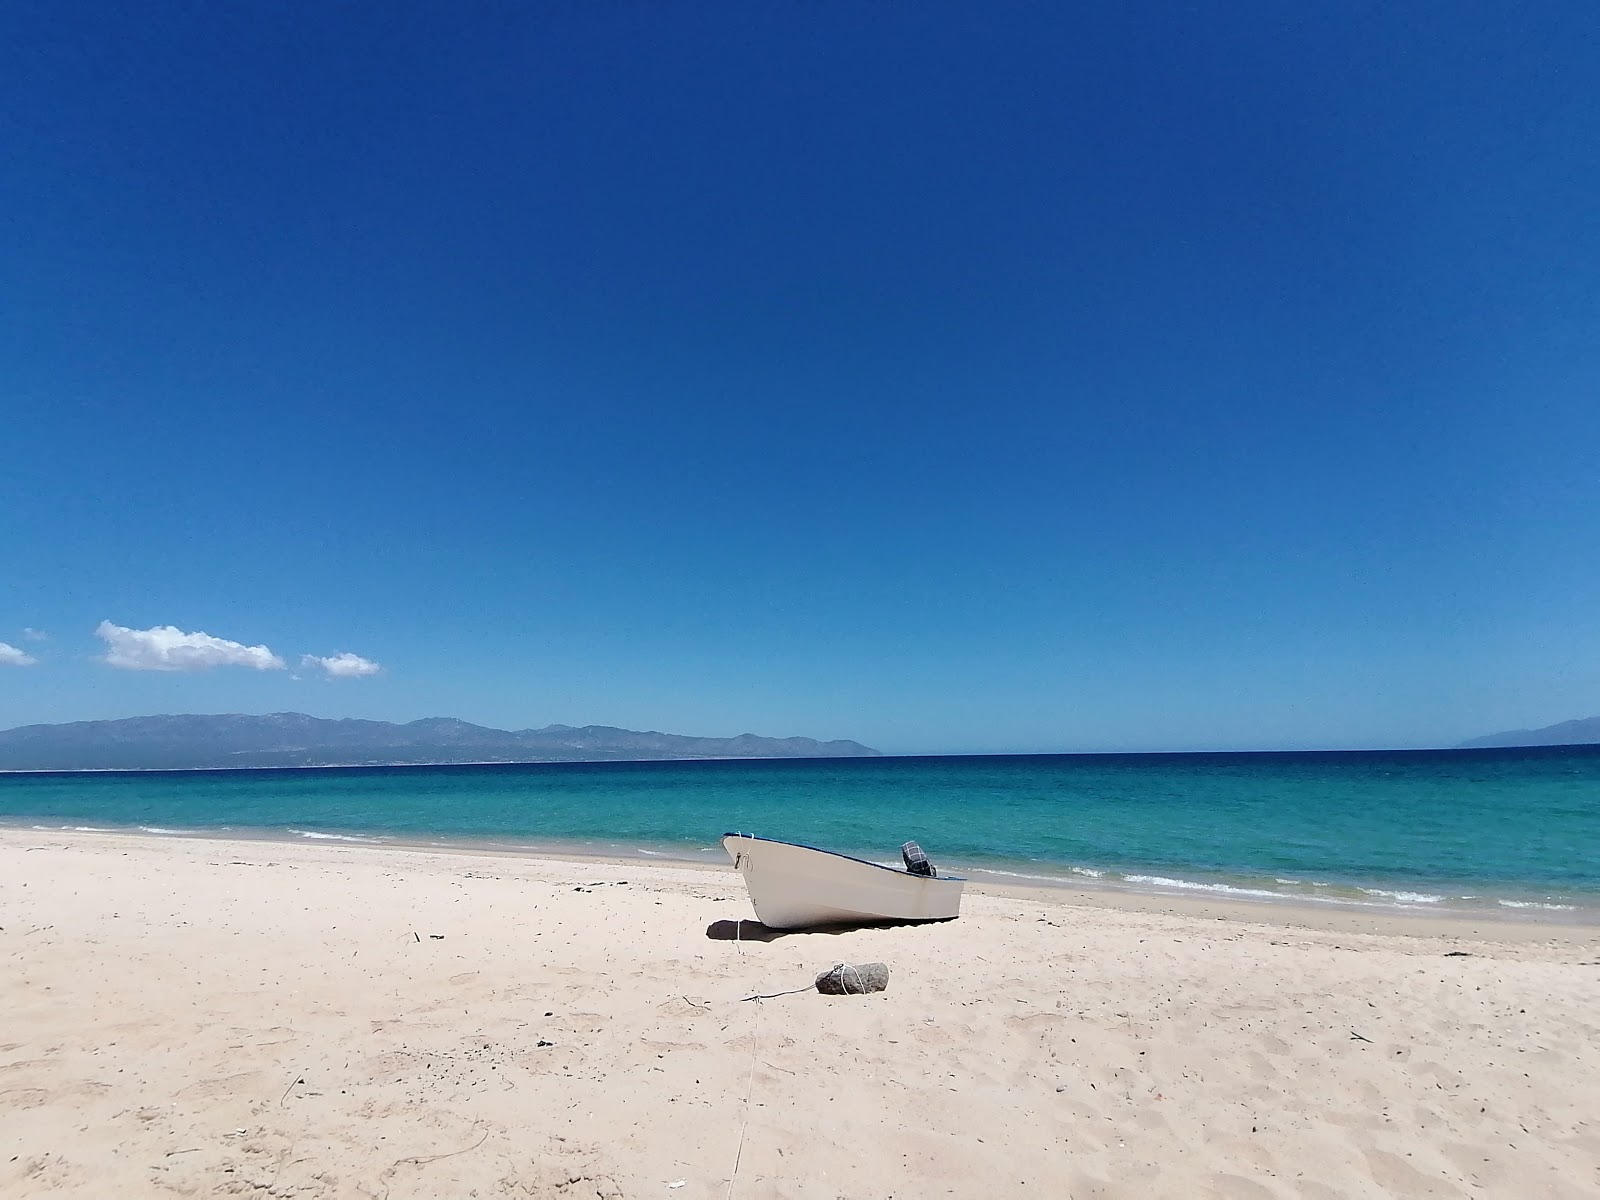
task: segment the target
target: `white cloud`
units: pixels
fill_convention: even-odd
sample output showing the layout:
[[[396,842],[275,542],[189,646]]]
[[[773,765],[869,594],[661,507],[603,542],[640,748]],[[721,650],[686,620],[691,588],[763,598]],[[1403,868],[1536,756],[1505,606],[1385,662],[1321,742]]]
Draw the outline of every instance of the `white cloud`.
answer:
[[[0,666],[7,666],[24,667],[34,665],[37,659],[18,648],[4,642],[0,642]]]
[[[285,662],[264,645],[248,646],[201,632],[186,633],[173,626],[158,626],[145,630],[134,630],[103,621],[95,632],[107,645],[104,663],[121,669],[159,671],[199,671],[221,666],[241,666],[259,670],[284,669]]]
[[[303,656],[302,665],[309,669],[321,669],[331,678],[354,678],[368,676],[378,673],[382,668],[378,663],[349,652],[340,652],[331,656],[323,657],[308,655]]]
[[[38,642],[48,640],[50,635],[45,631],[40,630],[29,627],[22,629],[22,635],[25,640]]]

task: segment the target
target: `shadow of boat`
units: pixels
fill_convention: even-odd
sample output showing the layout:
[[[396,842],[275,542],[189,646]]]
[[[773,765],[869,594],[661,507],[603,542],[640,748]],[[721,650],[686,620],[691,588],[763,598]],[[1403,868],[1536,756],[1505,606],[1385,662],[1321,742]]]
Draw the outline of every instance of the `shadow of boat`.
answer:
[[[924,921],[871,921],[803,927],[790,929],[774,929],[758,921],[721,919],[713,922],[706,928],[706,937],[711,940],[728,941],[771,942],[784,937],[811,934],[835,935],[868,929],[907,928],[935,924],[943,924],[944,920]]]
[[[730,941],[770,942],[799,931],[773,929],[758,921],[746,920],[730,920],[724,919],[712,922],[706,929],[706,937],[711,940]]]

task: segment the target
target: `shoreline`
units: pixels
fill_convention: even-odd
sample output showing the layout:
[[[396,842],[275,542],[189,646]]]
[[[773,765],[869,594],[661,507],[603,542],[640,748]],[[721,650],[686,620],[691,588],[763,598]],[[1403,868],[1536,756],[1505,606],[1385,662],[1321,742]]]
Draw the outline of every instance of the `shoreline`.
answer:
[[[1558,747],[1554,759],[1534,751],[1488,751],[1492,766],[1434,762],[1436,751],[1384,752],[1370,763],[1328,763],[1329,755],[1286,751],[1284,766],[1232,754],[1179,755],[1202,764],[1163,766],[1156,755],[1046,756],[577,762],[382,767],[307,765],[178,771],[90,772],[0,778],[0,824],[151,832],[169,836],[273,837],[411,845],[469,845],[490,851],[721,862],[716,839],[726,829],[748,829],[898,867],[898,842],[915,835],[946,874],[965,875],[977,885],[1238,903],[1250,910],[1273,904],[1334,913],[1422,915],[1498,924],[1511,920],[1580,927],[1600,924],[1600,879],[1593,874],[1594,814],[1583,795],[1600,781],[1600,754],[1571,756]]]
[[[1581,943],[1600,935],[1600,907],[1553,914],[1534,909],[1464,910],[1440,906],[1366,904],[1335,899],[1311,903],[1295,897],[1198,895],[1186,890],[1127,887],[1070,877],[1021,882],[967,876],[966,893],[1076,909],[1156,914],[1317,932],[1528,943]],[[538,863],[565,863],[622,869],[644,867],[724,878],[744,887],[717,846],[702,857],[638,850],[633,853],[555,843],[512,842],[495,839],[428,839],[288,830],[167,830],[0,824],[0,848],[22,835],[40,835],[72,840],[112,839],[152,848],[174,844],[231,845],[270,845],[344,851],[371,851]]]

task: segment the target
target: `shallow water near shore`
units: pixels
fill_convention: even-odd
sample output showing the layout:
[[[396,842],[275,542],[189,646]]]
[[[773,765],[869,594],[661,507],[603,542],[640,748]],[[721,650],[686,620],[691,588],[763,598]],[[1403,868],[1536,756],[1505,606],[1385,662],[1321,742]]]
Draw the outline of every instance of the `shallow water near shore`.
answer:
[[[175,836],[204,831],[352,841],[462,842],[723,863],[718,836],[735,829],[890,861],[905,838],[918,839],[943,868],[994,882],[1057,884],[1397,909],[1490,911],[1553,920],[1600,919],[1600,746],[1512,750],[1242,754],[1007,756],[23,774],[0,776],[0,821],[8,825],[136,830]]]

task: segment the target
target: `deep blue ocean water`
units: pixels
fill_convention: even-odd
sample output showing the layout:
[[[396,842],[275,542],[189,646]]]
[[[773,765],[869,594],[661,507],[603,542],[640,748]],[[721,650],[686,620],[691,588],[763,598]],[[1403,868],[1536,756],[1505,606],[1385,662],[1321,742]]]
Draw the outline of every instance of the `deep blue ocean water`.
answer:
[[[733,829],[894,861],[901,841],[917,839],[942,868],[982,877],[1017,878],[1375,905],[1580,914],[1600,910],[1600,746],[1517,750],[1239,754],[1010,756],[0,775],[0,822],[14,826],[137,828],[174,835],[215,830],[282,836],[489,842],[612,854],[654,854],[723,862],[718,835]]]

